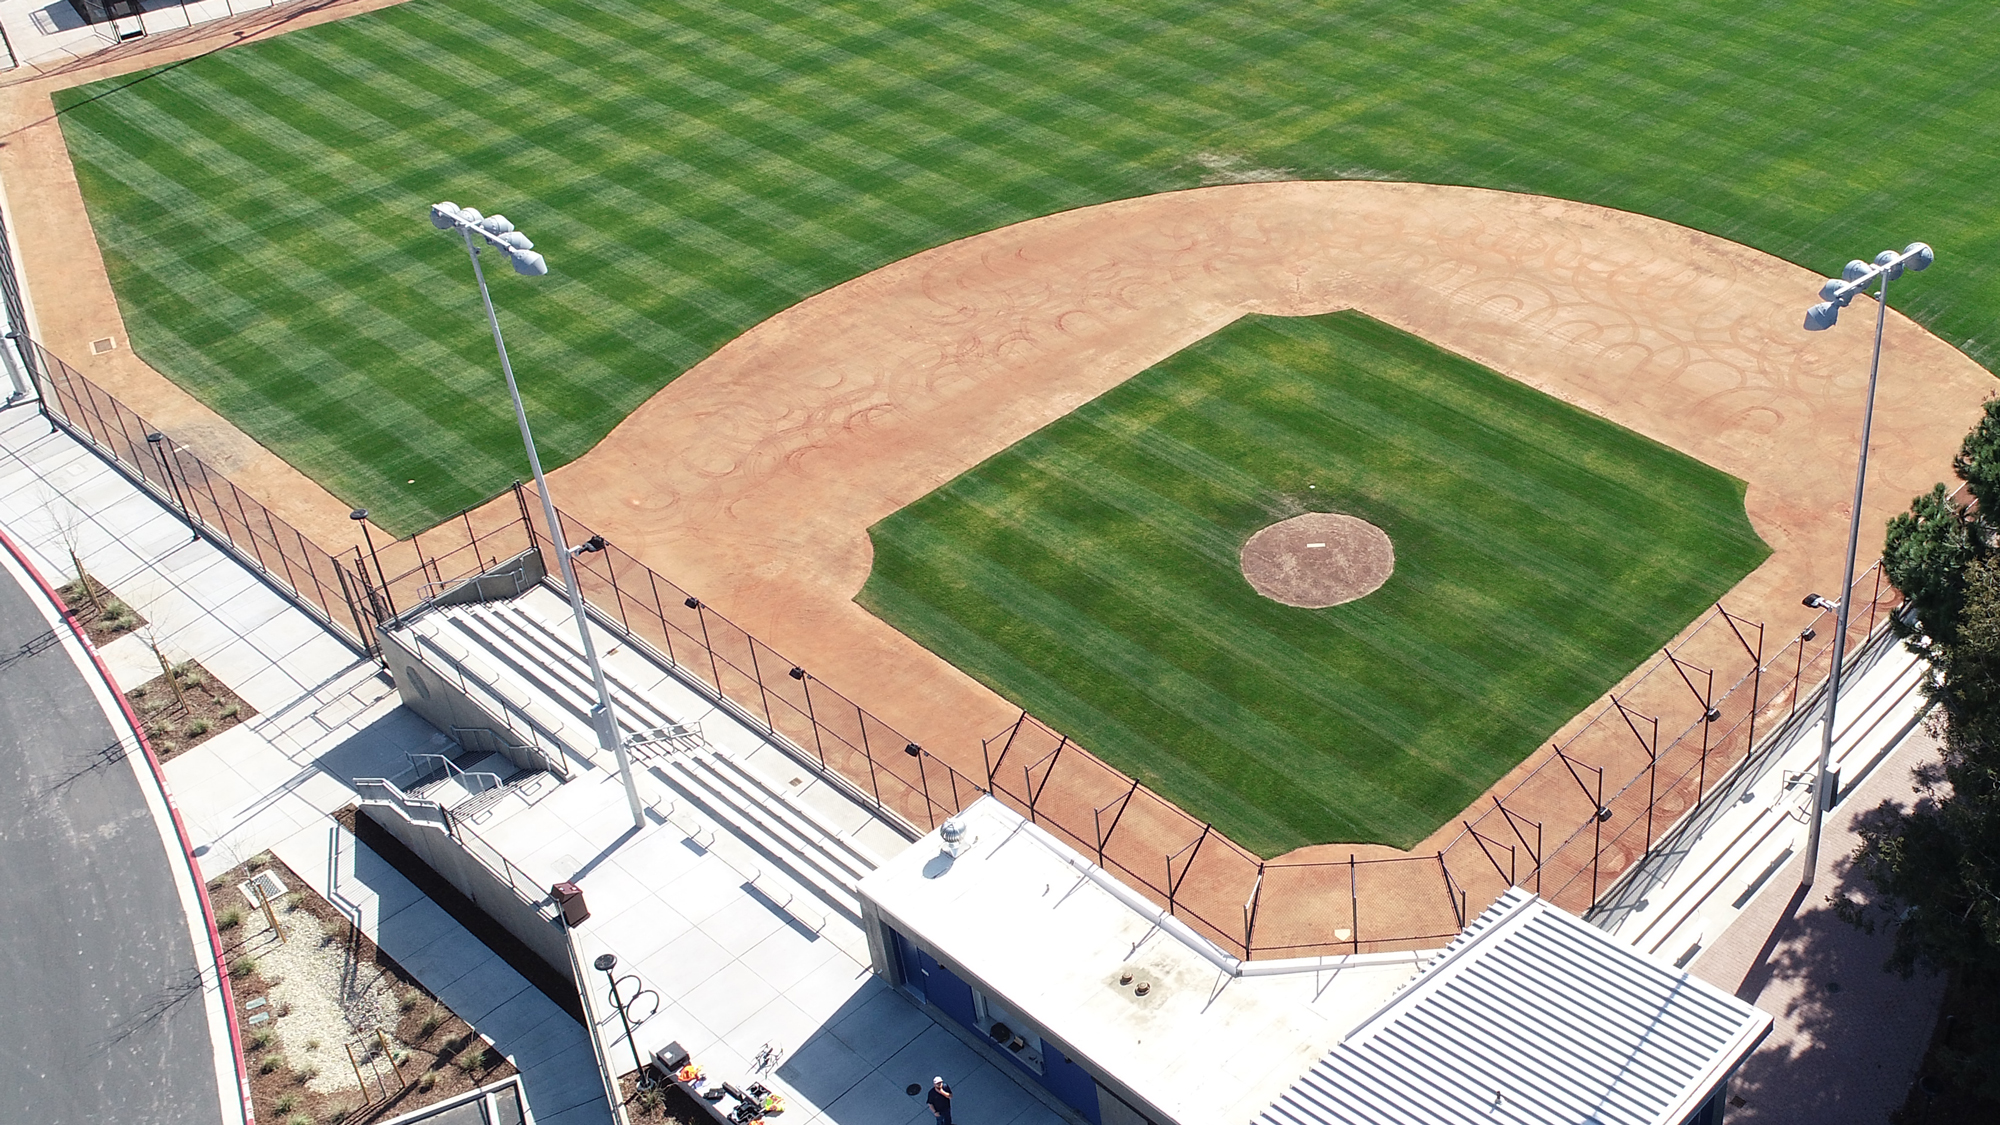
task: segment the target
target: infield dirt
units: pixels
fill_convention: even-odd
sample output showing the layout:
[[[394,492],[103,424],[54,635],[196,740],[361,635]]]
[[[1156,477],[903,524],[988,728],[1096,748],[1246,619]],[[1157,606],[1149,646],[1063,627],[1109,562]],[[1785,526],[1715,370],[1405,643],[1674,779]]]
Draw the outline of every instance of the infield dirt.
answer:
[[[867,527],[1098,394],[1245,314],[1308,315],[1354,307],[1745,479],[1749,517],[1774,554],[1723,599],[1732,611],[1785,631],[1803,621],[1802,593],[1837,586],[1870,338],[1865,325],[1809,336],[1798,324],[1820,278],[1799,266],[1662,221],[1571,202],[1465,188],[1356,182],[1234,184],[1110,203],[993,231],[923,253],[811,298],[745,334],[655,396],[586,457],[556,473],[553,488],[577,516],[968,774],[981,774],[980,741],[1010,724],[1018,709],[854,604],[871,564]],[[1950,456],[1995,384],[1982,367],[1891,311],[1871,465],[1868,534],[1949,469]],[[1459,830],[1455,821],[1414,850],[1428,855]]]

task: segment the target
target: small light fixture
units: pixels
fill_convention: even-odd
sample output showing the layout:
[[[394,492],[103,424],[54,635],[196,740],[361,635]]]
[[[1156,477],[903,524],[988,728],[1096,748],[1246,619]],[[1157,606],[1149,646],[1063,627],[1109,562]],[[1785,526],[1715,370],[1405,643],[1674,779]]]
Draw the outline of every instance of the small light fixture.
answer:
[[[702,604],[697,598],[690,596],[684,599],[684,605],[690,609],[699,610]]]
[[[807,673],[802,667],[794,666],[789,671],[789,676],[795,680],[801,681],[806,678]]]
[[[1612,810],[1608,807],[1600,806],[1597,811],[1596,820],[1600,823],[1609,821],[1612,816]]]
[[[921,746],[913,742],[906,744],[904,751],[907,755],[914,758],[920,756],[923,752]]]
[[[1799,635],[1799,639],[1805,642],[1809,642],[1816,638],[1816,630],[1808,625]]]
[[[1704,721],[1708,723],[1713,723],[1717,721],[1722,717],[1719,708],[1710,706],[1704,714]]]

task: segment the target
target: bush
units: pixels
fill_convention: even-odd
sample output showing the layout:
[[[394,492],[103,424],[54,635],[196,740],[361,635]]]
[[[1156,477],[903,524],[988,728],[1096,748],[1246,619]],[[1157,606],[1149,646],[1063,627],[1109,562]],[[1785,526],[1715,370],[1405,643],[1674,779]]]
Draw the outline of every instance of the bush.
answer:
[[[261,1051],[270,1047],[275,1040],[275,1034],[270,1029],[263,1029],[252,1033],[247,1042],[250,1049],[256,1051]]]
[[[398,1004],[399,1011],[406,1012],[414,1010],[423,1000],[422,994],[414,989],[406,989],[399,995]]]
[[[277,1098],[273,1103],[275,1111],[280,1115],[290,1113],[298,1104],[298,1098],[296,1094],[288,1091]]]
[[[283,1058],[277,1053],[273,1052],[265,1055],[260,1061],[258,1069],[260,1074],[268,1075],[274,1073],[283,1066]]]
[[[438,1074],[434,1071],[430,1071],[422,1075],[417,1084],[420,1091],[424,1092],[428,1092],[435,1086],[438,1079]]]
[[[298,911],[302,905],[302,896],[297,892],[289,892],[282,898],[281,905],[288,914]]]
[[[229,719],[237,717],[240,713],[240,706],[233,702],[225,705],[221,710],[220,714],[222,718]]]
[[[443,1015],[434,1003],[431,1010],[424,1016],[419,1025],[418,1036],[420,1040],[428,1037],[437,1031],[442,1024],[444,1019]]]
[[[229,964],[229,973],[232,978],[240,978],[249,976],[255,973],[257,969],[257,962],[255,958],[246,955],[235,958]]]
[[[210,724],[206,719],[196,718],[187,725],[186,732],[189,737],[199,737],[206,734],[210,728]]]
[[[316,1038],[306,1040],[305,1049],[309,1051],[315,1051],[321,1046],[320,1041]]]
[[[328,1125],[341,1125],[356,1111],[351,1104],[341,1103],[328,1107],[325,1119]]]
[[[233,929],[242,923],[242,912],[234,907],[223,911],[217,917],[217,927],[224,930]]]
[[[287,1121],[287,1125],[316,1125],[309,1114],[299,1113],[291,1116]]]
[[[292,1073],[293,1080],[300,1085],[304,1085],[319,1074],[319,1067],[310,1063],[302,1067],[295,1069]]]
[[[268,850],[256,854],[246,861],[246,869],[253,871],[257,870],[272,862],[272,855]]]
[[[455,1061],[455,1065],[468,1074],[488,1068],[488,1053],[483,1047],[460,1054]]]

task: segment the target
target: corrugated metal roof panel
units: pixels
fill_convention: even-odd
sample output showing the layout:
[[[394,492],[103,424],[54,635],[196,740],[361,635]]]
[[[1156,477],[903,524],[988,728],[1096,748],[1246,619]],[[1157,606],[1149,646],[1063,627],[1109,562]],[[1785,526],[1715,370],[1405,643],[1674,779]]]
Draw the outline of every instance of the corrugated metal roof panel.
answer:
[[[1468,1121],[1530,1125],[1677,1125],[1767,1032],[1771,1018],[1746,1003],[1620,944],[1600,931],[1517,888],[1501,898],[1443,952],[1437,961],[1320,1061],[1259,1118],[1261,1125],[1460,1125]]]

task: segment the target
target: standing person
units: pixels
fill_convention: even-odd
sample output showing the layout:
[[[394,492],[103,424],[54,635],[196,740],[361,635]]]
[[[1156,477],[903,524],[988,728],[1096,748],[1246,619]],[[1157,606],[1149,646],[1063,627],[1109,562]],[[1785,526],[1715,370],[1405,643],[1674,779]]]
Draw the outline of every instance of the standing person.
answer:
[[[952,1125],[952,1092],[941,1076],[936,1076],[926,1099],[928,1105],[940,1125]]]

